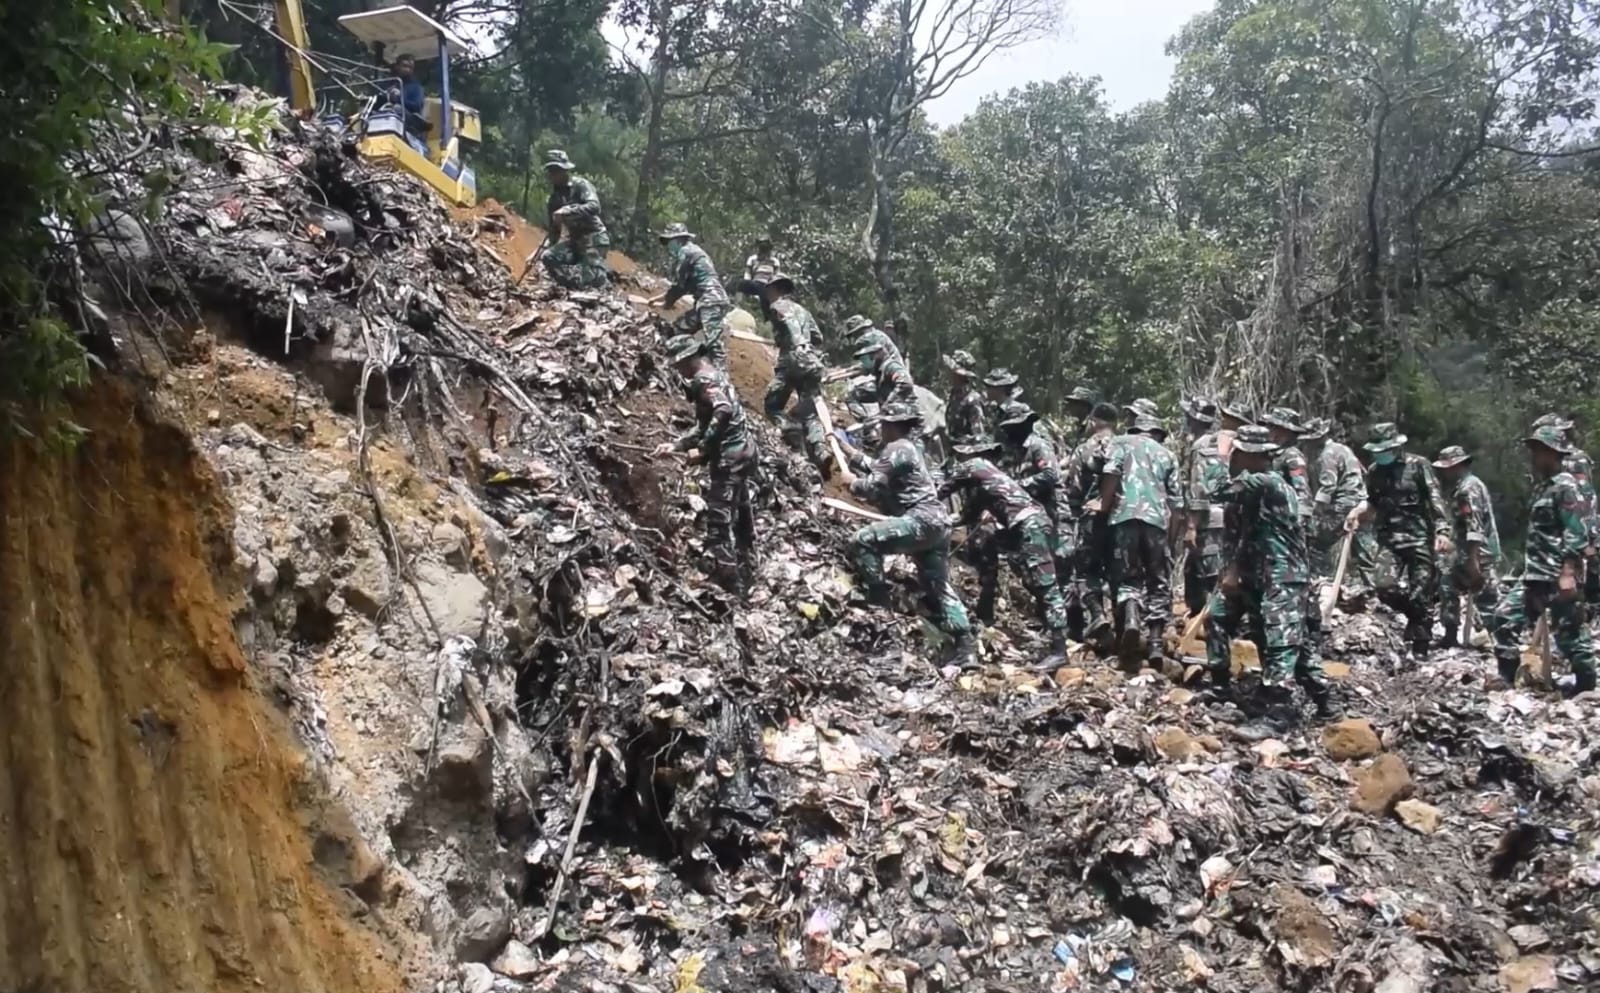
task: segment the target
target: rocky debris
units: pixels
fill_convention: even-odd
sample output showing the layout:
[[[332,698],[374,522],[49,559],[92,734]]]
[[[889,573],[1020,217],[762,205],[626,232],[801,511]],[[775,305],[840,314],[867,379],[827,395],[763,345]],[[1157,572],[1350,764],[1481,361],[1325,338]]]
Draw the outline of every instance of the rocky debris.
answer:
[[[762,444],[756,577],[737,600],[703,578],[699,478],[647,452],[687,423],[677,383],[655,353],[660,329],[614,294],[560,294],[532,279],[514,288],[502,263],[416,185],[343,156],[313,125],[288,119],[262,151],[226,144],[215,162],[158,141],[149,153],[177,179],[157,231],[169,244],[172,273],[150,273],[153,293],[191,296],[219,317],[212,367],[177,368],[174,390],[195,410],[200,439],[234,496],[241,636],[380,863],[385,918],[414,927],[439,954],[426,977],[450,992],[534,988],[644,991],[1135,989],[1494,990],[1519,951],[1509,929],[1538,922],[1560,983],[1589,981],[1600,901],[1594,702],[1483,690],[1484,656],[1460,651],[1402,667],[1402,623],[1385,609],[1335,618],[1328,648],[1348,710],[1385,729],[1387,750],[1357,769],[1377,734],[1357,721],[1324,730],[1259,682],[1245,650],[1235,701],[1211,704],[1157,673],[1125,674],[1080,649],[1050,677],[1029,671],[1043,651],[1026,594],[1014,589],[982,641],[983,669],[946,680],[933,662],[940,645],[915,610],[908,563],[894,563],[895,610],[866,609],[842,563],[851,525],[818,508],[815,475],[753,417]],[[1453,829],[1420,835],[1386,818],[1419,790]],[[347,212],[356,236],[344,245],[307,221],[313,203]],[[953,576],[970,598],[974,578],[960,565]],[[257,583],[262,555],[279,576]]]
[[[1381,741],[1369,721],[1362,718],[1349,718],[1327,725],[1322,732],[1323,745],[1330,758],[1336,761],[1362,760],[1376,756],[1382,749]]]
[[[1430,835],[1436,832],[1442,824],[1443,814],[1438,808],[1414,798],[1402,800],[1395,804],[1394,811],[1399,820],[1409,828],[1422,835]]]

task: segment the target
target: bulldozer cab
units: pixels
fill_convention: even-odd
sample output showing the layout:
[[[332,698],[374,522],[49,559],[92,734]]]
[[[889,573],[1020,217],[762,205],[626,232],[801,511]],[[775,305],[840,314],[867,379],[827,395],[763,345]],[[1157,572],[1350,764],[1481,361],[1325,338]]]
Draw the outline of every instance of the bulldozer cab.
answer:
[[[401,101],[390,99],[376,101],[353,123],[359,130],[358,150],[364,158],[387,162],[424,180],[451,203],[467,207],[476,202],[475,176],[461,154],[481,143],[482,125],[477,109],[452,100],[450,93],[450,61],[469,52],[471,47],[448,28],[410,6],[398,5],[340,16],[339,24],[372,50],[379,60],[388,65],[405,55],[417,62],[438,60],[438,94],[424,96],[421,114],[408,114]]]

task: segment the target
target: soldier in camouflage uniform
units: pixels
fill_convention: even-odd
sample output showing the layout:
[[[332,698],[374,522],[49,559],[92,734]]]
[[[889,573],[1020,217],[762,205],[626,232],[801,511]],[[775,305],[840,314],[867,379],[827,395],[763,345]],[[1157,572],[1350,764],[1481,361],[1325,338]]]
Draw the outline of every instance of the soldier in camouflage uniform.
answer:
[[[1047,515],[1052,553],[1057,558],[1057,576],[1066,575],[1069,566],[1064,557],[1064,549],[1061,537],[1061,517],[1058,499],[1061,485],[1059,456],[1049,433],[1038,421],[1038,414],[1027,404],[1019,400],[1011,400],[1005,404],[997,426],[998,437],[1003,449],[1002,466],[1043,509]]]
[[[1069,450],[1075,447],[1088,437],[1090,416],[1097,401],[1095,392],[1091,387],[1080,385],[1073,388],[1063,401],[1064,410],[1071,427],[1071,436],[1058,439],[1063,450]]]
[[[862,347],[869,344],[880,344],[887,357],[900,366],[905,368],[905,360],[894,340],[886,333],[874,326],[871,320],[862,315],[856,314],[846,319],[843,335],[853,355]]]
[[[727,376],[706,360],[704,342],[692,335],[677,335],[664,346],[685,381],[685,395],[695,407],[697,426],[673,442],[665,443],[656,450],[658,456],[674,450],[689,453],[688,464],[704,464],[709,470],[709,483],[705,490],[707,541],[714,580],[734,593],[746,586],[755,531],[749,480],[757,461],[757,449],[746,423],[743,408]]]
[[[714,264],[704,249],[692,242],[694,236],[682,223],[670,225],[657,236],[666,248],[672,263],[673,281],[660,300],[663,305],[670,308],[685,295],[694,296],[694,308],[678,320],[678,327],[685,332],[699,332],[706,345],[707,354],[720,369],[727,370],[727,350],[724,338],[724,321],[731,308],[731,301],[717,274]]]
[[[987,511],[999,527],[978,556],[981,594],[975,614],[984,624],[992,624],[999,583],[1000,559],[1003,554],[1036,600],[1051,641],[1051,654],[1043,664],[1053,667],[1064,661],[1067,609],[1057,579],[1054,544],[1044,509],[1016,482],[993,462],[1002,447],[996,440],[986,438],[955,445],[956,465],[938,491],[941,500],[959,493],[964,498],[963,511],[955,526],[971,529]]]
[[[1406,438],[1392,422],[1377,424],[1364,447],[1374,459],[1365,476],[1369,499],[1346,516],[1357,527],[1361,521],[1373,520],[1379,541],[1392,551],[1407,588],[1388,591],[1388,597],[1407,620],[1407,637],[1416,658],[1425,656],[1430,646],[1438,579],[1435,557],[1452,553],[1451,526],[1439,484],[1427,459],[1404,451]]]
[[[541,260],[551,280],[568,289],[599,289],[609,285],[610,273],[604,257],[611,241],[601,215],[601,205],[594,187],[588,180],[571,175],[576,167],[564,151],[558,149],[549,151],[544,168],[553,190],[547,201],[547,247]]]
[[[1535,428],[1552,425],[1561,433],[1563,439],[1573,451],[1563,459],[1563,468],[1575,478],[1581,496],[1586,500],[1591,509],[1589,517],[1589,531],[1590,539],[1585,558],[1587,568],[1586,599],[1593,609],[1600,610],[1600,559],[1596,556],[1600,547],[1600,498],[1597,494],[1592,458],[1579,446],[1572,419],[1550,412],[1535,420]]]
[[[1309,465],[1297,442],[1302,429],[1298,412],[1288,407],[1278,406],[1270,409],[1261,416],[1260,423],[1267,428],[1272,443],[1279,447],[1273,461],[1273,469],[1283,474],[1296,494],[1303,525],[1309,529],[1313,510]]]
[[[1351,510],[1367,500],[1365,471],[1350,447],[1328,438],[1333,424],[1326,418],[1315,418],[1300,439],[1306,447],[1306,456],[1313,470],[1310,477],[1313,502],[1311,530],[1308,534],[1313,575],[1331,579],[1336,574],[1339,551],[1346,533],[1345,521]],[[1357,595],[1370,586],[1377,559],[1376,540],[1369,525],[1364,525],[1355,533],[1344,588]]]
[[[1447,446],[1432,463],[1447,498],[1447,507],[1452,517],[1454,556],[1441,570],[1441,620],[1444,631],[1441,646],[1457,646],[1462,593],[1471,595],[1479,616],[1487,622],[1498,605],[1500,592],[1496,571],[1500,554],[1500,542],[1489,491],[1483,481],[1471,471],[1472,457],[1459,446]],[[1472,631],[1469,627],[1460,643],[1470,644]]]
[[[798,394],[794,412],[808,457],[818,465],[829,465],[829,448],[817,409],[825,366],[820,331],[811,313],[791,298],[795,287],[792,278],[779,273],[763,287],[764,303],[772,322],[774,340],[779,352],[772,380],[764,396],[763,409],[769,420],[778,426],[793,446],[792,424],[786,413],[791,397]]]
[[[895,402],[885,405],[880,418],[885,446],[871,464],[857,456],[842,477],[853,494],[870,502],[891,519],[866,525],[857,531],[851,541],[851,558],[870,602],[887,605],[889,592],[883,573],[883,557],[893,554],[908,554],[916,565],[923,602],[940,628],[955,639],[955,658],[965,664],[973,663],[975,650],[967,612],[948,581],[950,521],[922,454],[911,439],[912,429],[921,422],[921,409],[914,403]],[[869,473],[858,478],[855,471]]]
[[[1159,407],[1153,400],[1146,398],[1137,398],[1124,407],[1125,421],[1125,426],[1131,428],[1136,420],[1140,415],[1159,422],[1160,417]]]
[[[1064,573],[1071,631],[1093,641],[1104,642],[1112,627],[1107,601],[1110,554],[1110,537],[1104,514],[1099,511],[1100,477],[1109,456],[1117,415],[1116,409],[1108,404],[1096,403],[1084,421],[1088,433],[1067,459],[1063,470],[1062,495],[1065,500],[1066,527],[1063,533],[1063,550],[1069,569]]]
[[[999,368],[991,370],[984,378],[985,398],[988,413],[987,422],[997,425],[1002,415],[1002,409],[1008,401],[1020,399],[1021,393],[1018,377],[1007,369]]]
[[[1187,432],[1191,440],[1184,453],[1186,460],[1182,476],[1185,488],[1184,503],[1187,519],[1185,538],[1186,556],[1184,564],[1184,602],[1191,617],[1201,612],[1209,600],[1221,571],[1223,561],[1224,507],[1220,498],[1229,481],[1228,466],[1220,454],[1216,433],[1211,429],[1216,421],[1216,405],[1206,398],[1192,398],[1179,404],[1184,411]]]
[[[879,407],[876,397],[876,383],[873,377],[866,375],[858,375],[851,378],[844,399],[846,408],[859,425],[852,433],[852,446],[865,452],[876,452],[880,445],[878,426]]]
[[[1182,510],[1182,490],[1176,460],[1156,436],[1164,431],[1151,415],[1137,414],[1129,432],[1114,438],[1102,472],[1099,504],[1107,518],[1112,540],[1111,578],[1116,602],[1121,654],[1130,662],[1146,655],[1159,655],[1163,648],[1162,635],[1171,611],[1171,573],[1170,548]]]
[[[1323,717],[1333,716],[1329,689],[1305,627],[1310,576],[1304,529],[1297,496],[1282,473],[1271,468],[1277,449],[1265,427],[1248,425],[1240,427],[1230,447],[1230,467],[1234,474],[1224,497],[1231,505],[1226,543],[1230,556],[1211,602],[1207,652],[1212,682],[1219,694],[1226,694],[1231,686],[1231,641],[1243,632],[1246,616],[1254,619],[1251,632],[1260,656],[1264,682],[1281,685],[1293,673]]]
[[[945,417],[947,435],[955,445],[990,437],[991,431],[985,404],[972,384],[977,377],[976,361],[969,351],[959,350],[941,358],[948,372],[951,390],[946,402]]]
[[[1520,648],[1526,630],[1547,611],[1552,639],[1573,670],[1571,678],[1563,681],[1563,690],[1574,693],[1595,689],[1596,647],[1592,635],[1585,628],[1585,605],[1582,598],[1586,551],[1590,541],[1589,524],[1590,508],[1575,477],[1564,468],[1563,460],[1574,453],[1562,430],[1549,424],[1539,427],[1526,439],[1535,480],[1526,545],[1526,564],[1521,583],[1508,590],[1495,613],[1493,627],[1499,675],[1508,685],[1514,680],[1520,661]]]

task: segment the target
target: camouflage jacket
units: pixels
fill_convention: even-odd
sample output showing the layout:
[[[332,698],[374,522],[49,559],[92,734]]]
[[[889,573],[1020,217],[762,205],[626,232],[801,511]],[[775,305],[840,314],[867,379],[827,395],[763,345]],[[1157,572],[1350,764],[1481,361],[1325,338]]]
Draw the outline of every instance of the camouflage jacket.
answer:
[[[753,438],[747,428],[744,411],[730,381],[714,366],[706,365],[686,383],[685,394],[695,408],[698,427],[677,439],[676,446],[680,452],[698,448],[703,454],[708,465],[728,464],[753,457],[756,452]]]
[[[1197,525],[1198,529],[1213,529],[1224,527],[1223,512],[1226,501],[1221,498],[1231,479],[1228,466],[1221,457],[1215,434],[1208,434],[1197,439],[1191,457],[1191,464],[1185,492],[1185,509],[1194,514],[1201,515]]]
[[[780,367],[821,369],[823,364],[821,352],[821,335],[819,327],[808,310],[790,298],[776,300],[768,312],[772,322],[774,340],[779,352],[778,363]]]
[[[970,526],[979,520],[984,511],[988,511],[1002,527],[1007,528],[1041,511],[1040,507],[1019,484],[992,462],[980,457],[958,461],[939,488],[939,498],[944,499],[957,492],[964,496],[963,512],[956,526]]]
[[[1082,516],[1086,502],[1098,496],[1099,478],[1109,456],[1113,433],[1108,429],[1099,433],[1090,435],[1078,444],[1067,460],[1063,478],[1063,493],[1073,516]]]
[[[850,486],[852,494],[870,502],[883,513],[893,516],[914,515],[924,520],[948,525],[949,517],[938,497],[934,482],[923,457],[915,442],[910,437],[901,437],[887,444],[867,469],[867,475],[858,477]]]
[[[1233,504],[1235,512],[1229,515],[1229,528],[1224,540],[1243,586],[1259,591],[1285,584],[1303,584],[1310,581],[1309,559],[1298,496],[1280,471],[1271,470],[1260,472],[1243,472],[1233,477],[1225,497]]]
[[[673,271],[673,282],[666,293],[665,306],[670,307],[683,296],[693,294],[697,307],[706,304],[729,304],[729,297],[718,276],[709,254],[700,246],[691,242],[683,247]]]
[[[1118,500],[1108,519],[1109,524],[1114,525],[1130,521],[1140,521],[1166,530],[1169,526],[1172,514],[1182,508],[1182,496],[1176,460],[1166,447],[1152,437],[1140,434],[1123,434],[1113,438],[1103,474],[1119,476]]]
[[[1588,508],[1576,478],[1566,470],[1536,485],[1530,509],[1526,551],[1525,580],[1550,582],[1559,578],[1564,563],[1571,562],[1576,565],[1583,555],[1588,543],[1588,530],[1585,518]]]
[[[868,344],[881,344],[886,355],[902,366],[905,366],[904,358],[898,347],[890,336],[880,329],[873,327],[858,333],[853,340],[852,351]]]
[[[1485,554],[1482,563],[1486,570],[1493,570],[1501,552],[1501,547],[1490,495],[1486,486],[1480,478],[1469,471],[1464,472],[1454,488],[1452,508],[1453,514],[1454,543],[1458,551],[1464,551],[1469,544],[1481,545]]]
[[[1425,458],[1405,452],[1397,462],[1386,465],[1375,463],[1366,471],[1366,484],[1370,501],[1376,512],[1375,527],[1379,536],[1394,548],[1417,548],[1430,545],[1435,536],[1450,534],[1450,519],[1445,510],[1441,489],[1431,465]]]
[[[1571,455],[1566,457],[1563,462],[1564,469],[1573,476],[1578,486],[1580,494],[1587,502],[1589,509],[1589,529],[1591,544],[1600,546],[1600,498],[1597,493],[1593,470],[1593,463],[1589,455],[1583,450],[1577,450]]]
[[[915,390],[915,384],[907,368],[897,354],[879,353],[873,374],[877,381],[877,402],[881,406],[895,400],[913,403],[919,402]]]
[[[1284,446],[1274,458],[1272,468],[1282,474],[1297,496],[1299,513],[1303,518],[1311,516],[1313,509],[1313,500],[1310,481],[1310,472],[1307,461],[1298,447],[1292,444]]]
[[[989,432],[986,407],[980,395],[970,386],[963,386],[951,394],[946,403],[945,419],[947,436],[955,443],[988,437]]]
[[[1348,515],[1349,511],[1368,498],[1363,468],[1352,450],[1344,444],[1330,440],[1325,442],[1319,454],[1311,480],[1315,511],[1340,517]]]
[[[573,176],[566,187],[553,190],[547,201],[547,230],[552,244],[563,235],[563,222],[555,213],[566,206],[574,209],[567,211],[570,228],[564,232],[572,239],[588,236],[589,243],[598,247],[609,246],[610,239],[601,215],[601,203],[593,186],[588,180]]]
[[[1058,494],[1061,484],[1061,476],[1057,454],[1048,433],[1037,426],[1018,444],[1007,439],[1002,457],[1005,468],[1028,495],[1042,506],[1054,524],[1059,522]]]

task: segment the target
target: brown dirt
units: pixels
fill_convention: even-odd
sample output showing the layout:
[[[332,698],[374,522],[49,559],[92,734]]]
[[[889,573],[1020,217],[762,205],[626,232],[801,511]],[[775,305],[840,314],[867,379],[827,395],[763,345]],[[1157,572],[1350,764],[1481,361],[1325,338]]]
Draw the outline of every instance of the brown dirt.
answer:
[[[494,199],[485,199],[473,207],[465,208],[452,207],[449,212],[457,222],[475,226],[476,240],[490,248],[505,265],[515,279],[523,278],[525,261],[539,248],[545,237],[545,231],[530,223]],[[483,223],[484,219],[490,219],[490,224]],[[499,230],[502,226],[509,231]]]
[[[402,990],[402,971],[372,933],[353,919],[362,904],[323,875],[315,854],[343,853],[346,884],[368,875],[368,859],[321,805],[305,759],[280,719],[253,688],[232,624],[230,516],[213,475],[180,429],[157,423],[116,384],[105,383],[72,414],[92,434],[68,455],[15,441],[0,448],[0,642],[9,649],[0,684],[5,749],[0,768],[0,907],[8,937],[0,954],[0,989]]]

